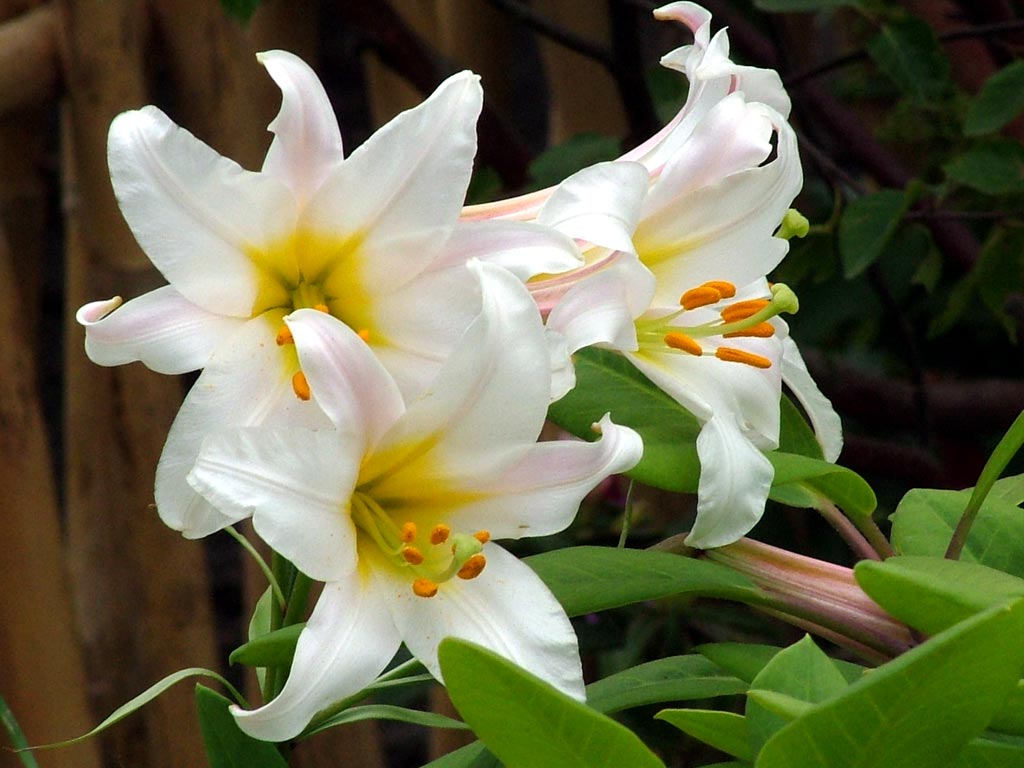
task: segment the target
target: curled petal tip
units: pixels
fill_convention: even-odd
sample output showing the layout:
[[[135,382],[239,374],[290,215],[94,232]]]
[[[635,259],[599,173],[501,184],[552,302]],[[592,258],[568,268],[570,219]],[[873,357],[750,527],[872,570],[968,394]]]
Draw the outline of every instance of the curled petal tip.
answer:
[[[83,326],[87,326],[98,322],[119,307],[122,303],[122,297],[115,296],[110,299],[92,302],[84,305],[77,311],[75,317],[77,322]]]

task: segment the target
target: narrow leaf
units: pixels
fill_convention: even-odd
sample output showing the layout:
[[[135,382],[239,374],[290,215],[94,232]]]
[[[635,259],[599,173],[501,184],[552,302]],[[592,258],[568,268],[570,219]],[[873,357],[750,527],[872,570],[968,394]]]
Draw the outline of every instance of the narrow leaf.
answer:
[[[348,708],[319,724],[313,729],[303,734],[305,738],[339,725],[371,719],[403,722],[431,728],[466,730],[468,726],[460,721],[437,713],[384,704],[375,704]]]
[[[25,768],[38,768],[38,764],[30,749],[25,736],[18,722],[6,701],[0,695],[0,724],[10,737],[11,745],[18,754],[20,761]]]
[[[198,717],[210,768],[287,768],[287,763],[273,744],[255,739],[241,731],[229,710],[230,701],[218,693],[198,683],[196,687],[196,702]]]
[[[687,734],[725,753],[746,761],[752,760],[754,755],[750,747],[746,721],[744,717],[735,713],[713,710],[674,709],[661,711],[654,717],[665,721]]]

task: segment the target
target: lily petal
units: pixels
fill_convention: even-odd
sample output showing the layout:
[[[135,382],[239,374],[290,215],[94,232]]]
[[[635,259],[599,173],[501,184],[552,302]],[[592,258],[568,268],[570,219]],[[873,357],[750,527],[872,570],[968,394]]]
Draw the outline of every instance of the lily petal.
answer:
[[[237,330],[244,320],[210,313],[185,299],[172,286],[164,286],[131,300],[122,306],[120,297],[86,304],[76,312],[76,319],[86,330],[85,350],[91,361],[101,365],[111,366],[140,361],[153,371],[168,374],[179,374],[203,368],[218,344]]]
[[[142,248],[171,285],[188,300],[213,313],[249,318],[257,294],[280,281],[268,279],[267,267],[258,266],[261,246],[282,240],[295,229],[296,204],[287,187],[272,177],[243,170],[236,162],[223,157],[176,124],[154,106],[118,115],[111,124],[108,140],[108,158],[113,187],[125,219]],[[275,264],[273,269],[288,271],[288,264]]]
[[[240,728],[250,736],[264,741],[281,742],[297,736],[317,712],[357,692],[373,681],[393,657],[400,644],[400,636],[388,612],[381,607],[382,597],[374,592],[372,581],[355,572],[340,581],[326,584],[306,625],[300,634],[288,679],[280,694],[269,703],[255,710],[245,711],[234,705],[231,709]]]
[[[263,162],[262,172],[278,178],[289,186],[300,204],[308,199],[326,178],[343,159],[343,146],[339,126],[329,99],[319,79],[310,67],[298,57],[286,51],[274,50],[257,54],[257,58],[281,89],[283,99],[280,111],[267,128],[276,135]]]
[[[842,451],[843,440],[841,419],[832,406],[831,402],[821,392],[811,377],[796,344],[789,336],[783,338],[782,380],[799,401],[812,425],[826,461],[835,462]]]
[[[347,512],[346,500],[352,495],[363,450],[362,442],[352,435],[333,430],[269,429],[261,427],[216,434],[206,439],[194,467],[188,476],[188,482],[219,510],[238,521],[252,515],[254,528],[264,541],[294,563],[305,574],[319,581],[337,581],[356,568],[356,530]]]
[[[478,222],[459,221],[438,257],[431,265],[432,270],[463,264],[474,258],[501,266],[523,281],[541,273],[556,274],[582,266],[582,258],[578,248],[571,237],[544,226],[529,222],[489,220]]]
[[[434,597],[426,599],[415,596],[406,581],[396,578],[388,579],[393,593],[387,597],[387,605],[407,647],[436,678],[442,680],[436,650],[443,637],[454,637],[474,642],[514,662],[577,700],[585,700],[580,660],[575,634],[563,608],[531,569],[494,543],[484,547],[488,565],[477,578],[467,581],[456,579],[445,583]]]

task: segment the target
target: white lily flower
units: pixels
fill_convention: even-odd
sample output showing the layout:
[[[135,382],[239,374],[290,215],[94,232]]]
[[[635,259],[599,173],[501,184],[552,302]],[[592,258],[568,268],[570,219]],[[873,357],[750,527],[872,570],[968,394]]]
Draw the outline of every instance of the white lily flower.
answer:
[[[437,646],[446,635],[474,641],[510,659],[581,701],[585,697],[575,636],[563,609],[532,571],[491,540],[551,534],[569,525],[583,496],[605,476],[634,466],[643,450],[637,433],[602,419],[598,442],[563,441],[536,443],[548,407],[548,353],[543,325],[530,295],[514,276],[492,265],[476,262],[471,269],[482,283],[483,308],[428,390],[406,407],[394,380],[354,332],[328,315],[301,309],[286,317],[314,396],[330,418],[334,429],[250,429],[208,437],[189,480],[232,518],[253,513],[253,525],[263,538],[309,576],[327,583],[298,642],[288,681],[278,697],[255,711],[233,710],[242,730],[262,740],[281,741],[296,736],[318,711],[366,686],[385,668],[402,642],[440,680]]]
[[[205,434],[231,426],[296,424],[324,425],[327,421],[314,404],[283,318],[298,308],[319,308],[355,330],[395,377],[404,395],[416,394],[429,381],[479,307],[478,287],[461,265],[482,251],[515,265],[525,253],[533,270],[556,273],[580,263],[574,243],[536,225],[507,222],[457,224],[476,149],[475,124],[483,99],[477,76],[465,71],[446,80],[423,105],[399,115],[345,159],[339,128],[325,91],[313,71],[293,54],[272,50],[257,56],[284,94],[281,110],[269,128],[275,135],[260,172],[250,172],[208,147],[152,106],[119,115],[111,125],[108,149],[112,183],[123,213],[136,239],[170,284],[121,305],[120,297],[83,306],[76,317],[86,328],[86,350],[93,362],[113,366],[138,360],[160,373],[179,373],[203,369],[171,428],[157,471],[155,494],[161,518],[191,539],[209,534],[229,522],[190,488],[185,480]],[[524,279],[534,273],[520,267]]]

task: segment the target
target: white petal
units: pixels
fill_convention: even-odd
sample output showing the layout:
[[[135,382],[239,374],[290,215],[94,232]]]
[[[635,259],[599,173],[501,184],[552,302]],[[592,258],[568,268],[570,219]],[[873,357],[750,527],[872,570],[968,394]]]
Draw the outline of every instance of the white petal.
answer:
[[[240,728],[250,736],[264,741],[281,742],[297,736],[317,712],[357,692],[373,681],[393,657],[400,644],[399,634],[380,597],[371,591],[371,583],[356,572],[343,580],[326,585],[308,622],[300,635],[288,679],[279,696],[259,709],[248,712],[232,706],[232,711]]]
[[[497,220],[475,222],[459,221],[431,269],[436,269],[463,264],[474,258],[489,262],[508,270],[524,281],[538,274],[557,274],[581,266],[583,261],[578,248],[571,237],[535,223]]]
[[[343,240],[358,238],[360,251],[359,280],[371,293],[399,287],[427,267],[447,238],[457,220],[469,181],[476,148],[475,122],[482,106],[482,93],[477,76],[466,72],[449,77],[423,104],[396,117],[367,140],[326,180],[310,203],[304,215],[304,226],[312,231]],[[352,279],[341,269],[325,282],[325,290],[332,295],[344,295],[344,282]]]
[[[112,366],[140,361],[154,371],[167,374],[179,374],[199,369],[205,366],[217,345],[238,329],[243,320],[209,313],[185,299],[172,286],[165,286],[133,299],[122,306],[120,297],[86,304],[76,312],[76,320],[86,328],[85,350],[91,361],[101,365]]]
[[[614,250],[633,252],[632,234],[639,220],[643,199],[647,192],[649,179],[647,169],[638,163],[618,161],[595,164],[574,174],[561,183],[543,206],[537,217],[538,223],[551,227],[571,237]]]
[[[354,434],[363,452],[384,434],[404,412],[405,406],[396,384],[365,342],[343,323],[328,314],[310,309],[303,309],[290,314],[286,320],[292,332],[302,368],[314,398],[337,428]]]
[[[394,594],[387,601],[405,644],[436,678],[441,679],[436,649],[444,637],[454,637],[476,643],[510,660],[581,702],[585,697],[578,647],[574,631],[563,609],[533,571],[497,545],[489,544],[483,549],[488,563],[481,575],[469,581],[454,579],[441,585],[433,598],[420,598],[413,594],[408,584],[396,579],[392,579]]]
[[[796,344],[789,336],[783,338],[782,380],[795,396],[808,416],[824,455],[826,461],[835,462],[842,450],[843,442],[841,419],[832,406],[831,402],[823,395],[811,377]]]
[[[188,476],[188,482],[220,511],[237,520],[253,515],[254,528],[264,541],[292,562],[309,577],[321,581],[338,580],[354,570],[356,563],[356,530],[348,514],[348,502],[354,489],[362,454],[360,441],[349,435],[330,430],[274,429],[259,427],[211,435],[205,440],[194,468]]]
[[[155,492],[158,512],[165,524],[191,538],[198,538],[216,531],[233,522],[232,518],[216,510],[189,485],[186,477],[197,459],[204,437],[220,431],[256,425],[320,428],[330,426],[328,419],[313,401],[301,402],[292,391],[291,378],[298,366],[293,352],[277,346],[274,340],[280,321],[281,312],[248,321],[219,347],[187,396],[172,425],[157,468]]]
[[[707,549],[726,545],[739,539],[751,530],[761,518],[774,474],[774,469],[768,460],[744,435],[732,414],[725,413],[715,416],[704,424],[696,442],[701,468],[698,490],[697,518],[685,542],[689,546]]]
[[[263,252],[271,245],[284,240],[294,229],[296,210],[293,196],[283,184],[268,176],[249,172],[219,154],[174,123],[160,110],[152,106],[118,115],[111,125],[108,140],[108,156],[112,183],[124,217],[142,248],[172,286],[190,301],[215,314],[250,317],[256,299],[274,293],[271,307],[278,297],[274,292],[283,275],[292,280],[298,276],[293,261],[276,254]]]
[[[267,129],[276,134],[264,161],[262,172],[278,178],[290,187],[300,204],[309,198],[343,159],[342,137],[329,99],[320,81],[312,69],[296,55],[280,50],[273,50],[257,54],[257,59],[263,65],[282,91],[282,107]]]

